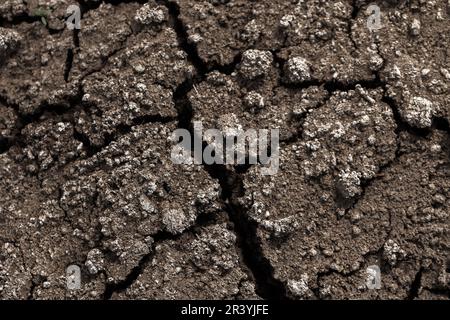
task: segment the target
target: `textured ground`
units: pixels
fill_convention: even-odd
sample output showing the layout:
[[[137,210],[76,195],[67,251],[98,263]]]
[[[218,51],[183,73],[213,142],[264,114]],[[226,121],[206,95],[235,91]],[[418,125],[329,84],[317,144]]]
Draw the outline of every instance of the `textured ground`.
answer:
[[[450,0],[333,1],[315,0],[186,0],[160,1],[80,0],[82,23],[80,31],[65,28],[66,9],[74,0],[0,0],[0,299],[182,299],[449,299],[450,284]],[[261,176],[261,166],[177,165],[170,160],[171,134],[176,128],[192,129],[192,121],[202,121],[205,128],[281,128],[280,169],[277,175]],[[368,4],[375,3],[381,8],[383,29],[371,33],[366,26]],[[66,267],[75,264],[82,268],[82,289],[66,289]],[[381,266],[382,287],[378,291],[366,288],[367,266]]]

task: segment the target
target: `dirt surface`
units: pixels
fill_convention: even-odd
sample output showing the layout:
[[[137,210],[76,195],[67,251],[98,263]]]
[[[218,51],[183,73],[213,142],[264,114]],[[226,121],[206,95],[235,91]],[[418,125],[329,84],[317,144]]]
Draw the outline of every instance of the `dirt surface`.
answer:
[[[450,298],[450,2],[446,0],[333,1],[311,0],[194,0],[108,1],[1,0],[0,9],[0,299],[446,299]],[[280,166],[276,175],[262,175],[263,165],[178,165],[171,160],[172,132],[177,129],[192,130],[195,121],[233,136],[233,129],[280,129]],[[81,30],[69,30],[65,24],[67,7],[73,3],[81,6]],[[369,4],[380,6],[382,28],[371,32],[367,26]],[[81,287],[75,291],[68,287],[66,269],[73,264],[81,267]],[[369,289],[367,268],[376,265],[381,270],[381,289]]]

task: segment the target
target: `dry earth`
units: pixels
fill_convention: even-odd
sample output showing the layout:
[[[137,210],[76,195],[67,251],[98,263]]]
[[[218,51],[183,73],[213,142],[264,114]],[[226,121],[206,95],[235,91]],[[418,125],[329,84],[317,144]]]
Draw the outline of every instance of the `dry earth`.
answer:
[[[71,31],[65,26],[66,10],[73,0],[0,0],[0,299],[449,299],[450,284],[450,1],[444,0],[353,0],[162,0],[158,1],[80,0],[81,29]],[[281,139],[279,172],[269,177],[261,174],[262,165],[177,165],[170,160],[171,134],[177,128],[193,129],[193,121],[202,121],[205,128],[280,128]],[[82,275],[80,290],[69,290],[66,285],[66,267],[78,264]],[[382,30],[369,31],[367,6],[374,3],[380,7]],[[381,267],[381,289],[367,289],[367,267],[372,265]]]

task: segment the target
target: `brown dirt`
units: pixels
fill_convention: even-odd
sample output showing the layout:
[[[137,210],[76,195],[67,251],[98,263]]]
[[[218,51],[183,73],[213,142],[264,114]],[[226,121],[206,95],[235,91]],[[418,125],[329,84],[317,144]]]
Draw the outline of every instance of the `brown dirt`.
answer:
[[[80,0],[82,28],[73,32],[65,28],[66,8],[75,1],[4,0],[0,5],[0,299],[446,299],[450,296],[450,22],[449,1],[379,0],[383,29],[372,33],[366,28],[368,0],[321,1],[167,0],[150,1]],[[261,176],[262,165],[176,165],[170,160],[171,134],[177,127],[192,131],[193,121],[202,121],[204,127],[225,130],[231,127],[262,129],[280,128],[280,171],[274,176]],[[70,291],[66,285],[66,267],[76,264],[82,268],[82,288]],[[382,289],[368,290],[366,269],[373,264],[381,268]]]

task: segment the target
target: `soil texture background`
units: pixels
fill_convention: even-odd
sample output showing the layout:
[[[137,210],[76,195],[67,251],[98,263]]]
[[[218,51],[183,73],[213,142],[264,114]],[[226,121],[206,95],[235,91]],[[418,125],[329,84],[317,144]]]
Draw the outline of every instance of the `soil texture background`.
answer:
[[[449,299],[450,287],[450,0],[336,0],[135,0],[0,0],[0,299]],[[261,175],[262,165],[176,165],[171,159],[172,131],[182,128],[192,132],[194,121],[201,121],[204,127],[229,132],[230,128],[280,129],[280,165],[276,175]],[[81,29],[66,28],[67,8],[74,3],[81,8]],[[71,264],[81,267],[81,287],[75,291],[68,288],[66,270]],[[367,288],[367,268],[374,265],[381,269],[381,289]],[[380,8],[381,29],[371,31],[367,25],[374,4]]]

